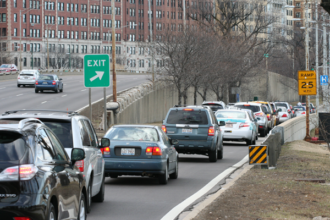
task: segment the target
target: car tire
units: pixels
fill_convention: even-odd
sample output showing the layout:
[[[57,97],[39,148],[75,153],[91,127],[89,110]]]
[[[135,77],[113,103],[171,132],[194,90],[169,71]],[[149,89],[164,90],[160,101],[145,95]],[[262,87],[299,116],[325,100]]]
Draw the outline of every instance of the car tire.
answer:
[[[43,90],[40,90],[41,93],[43,93]]]
[[[21,86],[25,87],[25,85],[23,85]]]
[[[63,86],[62,89],[60,91],[62,94],[63,90]]]
[[[103,178],[100,189],[99,193],[93,197],[92,196],[92,200],[93,202],[102,203],[104,201],[105,189],[105,177],[103,177]]]
[[[17,84],[17,87],[20,87],[20,84]]]
[[[89,183],[86,194],[87,199],[86,197],[86,212],[89,213],[90,213],[91,209],[92,195],[92,185],[93,183],[91,177]]]
[[[219,159],[223,159],[223,142],[222,140],[221,148],[222,149],[218,150],[217,157]]]
[[[214,150],[209,150],[209,161],[212,162],[217,162],[218,156],[218,150],[216,149]]]
[[[57,214],[53,204],[51,203],[50,202],[49,210],[47,215],[47,219],[50,220],[57,220]]]
[[[163,185],[166,185],[168,182],[168,175],[169,177],[168,172],[168,165],[166,165],[164,174],[160,174],[158,177],[159,183]]]
[[[252,140],[247,140],[246,143],[248,145],[253,145],[253,140],[251,139]]]
[[[82,192],[79,204],[79,209],[78,220],[86,220],[86,207],[85,203],[86,204],[85,196]]]
[[[118,178],[118,175],[116,174],[112,174],[114,175],[109,175],[111,179],[112,178]]]
[[[57,88],[55,91],[55,93],[59,93],[59,89]]]
[[[266,132],[265,129],[262,129],[260,132],[260,137],[265,137],[266,136]]]
[[[35,89],[35,93],[38,93],[38,91],[39,90]]]
[[[178,174],[179,164],[178,166],[179,163],[178,162],[179,158],[177,157],[176,166],[175,168],[175,172],[169,175],[170,179],[177,179],[178,178]]]

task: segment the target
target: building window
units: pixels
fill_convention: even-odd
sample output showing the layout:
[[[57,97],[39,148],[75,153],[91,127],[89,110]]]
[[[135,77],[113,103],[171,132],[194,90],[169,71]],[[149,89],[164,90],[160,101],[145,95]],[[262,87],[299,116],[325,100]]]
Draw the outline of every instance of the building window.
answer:
[[[23,43],[23,52],[26,52],[26,43]]]
[[[17,8],[17,0],[14,0],[14,8]]]
[[[17,36],[17,28],[14,28],[14,36]]]
[[[25,56],[23,59],[23,66],[26,67],[27,65],[27,58]]]

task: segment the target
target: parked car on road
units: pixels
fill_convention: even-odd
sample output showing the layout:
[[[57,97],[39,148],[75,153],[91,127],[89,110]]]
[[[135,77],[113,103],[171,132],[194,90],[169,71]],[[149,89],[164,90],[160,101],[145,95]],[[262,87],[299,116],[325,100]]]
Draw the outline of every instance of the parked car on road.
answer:
[[[298,118],[298,116],[302,116],[306,115],[306,108],[303,106],[294,106],[295,113]]]
[[[86,207],[87,212],[90,212],[92,200],[96,202],[103,202],[105,190],[104,181],[104,161],[102,155],[103,146],[99,144],[97,136],[93,126],[89,119],[74,112],[46,110],[16,110],[4,112],[0,118],[0,120],[20,120],[26,118],[37,118],[47,125],[51,130],[57,136],[64,147],[68,155],[71,155],[72,150],[77,148],[85,150],[86,156],[84,160],[80,160],[76,162],[76,165],[86,178]]]
[[[256,143],[257,138],[258,134],[257,129],[255,125],[256,119],[252,119],[248,113],[247,111],[237,110],[217,110],[216,115],[218,122],[223,121],[225,122],[225,125],[221,126],[221,130],[223,131],[223,140],[226,141],[246,141],[247,145],[252,145]]]
[[[55,92],[56,93],[63,92],[63,83],[61,78],[58,78],[58,76],[54,74],[48,74],[46,75],[41,75],[35,83],[35,93],[38,93],[39,91],[43,92],[45,90],[51,90]]]
[[[0,67],[0,72],[7,72],[18,71],[18,67],[14,64],[2,64]]]
[[[31,85],[35,86],[36,81],[39,78],[40,74],[38,70],[25,70],[21,71],[17,78],[17,87],[20,87],[22,85],[23,87],[27,85]]]
[[[224,102],[220,101],[204,101],[202,104],[202,106],[209,106],[212,110],[214,113],[218,110],[221,109],[225,109],[226,106]]]
[[[294,118],[293,117],[293,112],[291,110],[290,105],[286,102],[275,102],[276,108],[281,107],[287,108],[286,109],[286,110],[288,114],[288,119]]]
[[[105,162],[105,173],[112,178],[117,178],[118,176],[125,175],[156,176],[159,180],[159,184],[167,184],[169,176],[172,179],[177,179],[178,175],[178,154],[173,145],[178,142],[169,138],[158,126],[138,125],[116,125],[109,130],[101,141],[107,142],[109,147],[104,149],[103,155]]]
[[[18,121],[0,120],[0,209],[1,219],[10,220],[79,219],[86,219],[86,188],[84,176],[77,167],[77,162],[85,159],[85,153],[83,149],[76,148],[71,153],[71,160],[63,147],[63,146],[52,130],[47,127],[39,120],[33,118],[29,118]]]
[[[291,117],[289,113],[288,114],[288,109],[284,107],[280,107],[282,106],[278,107],[277,106],[277,110],[280,118],[279,117],[279,122],[282,123],[290,119],[291,119]]]
[[[258,125],[259,127],[258,129],[261,137],[265,137],[267,135],[268,131],[268,119],[266,113],[263,111],[262,104],[253,102],[238,102],[240,103],[235,103],[235,107],[237,107],[241,109],[249,109],[253,112],[255,116],[258,121]]]
[[[168,137],[174,140],[179,140],[174,145],[178,153],[207,155],[210,162],[215,162],[219,159],[223,159],[223,144],[222,135],[219,124],[212,110],[207,106],[197,106],[193,107],[176,107],[170,108],[164,121],[162,127],[163,131],[168,135]]]

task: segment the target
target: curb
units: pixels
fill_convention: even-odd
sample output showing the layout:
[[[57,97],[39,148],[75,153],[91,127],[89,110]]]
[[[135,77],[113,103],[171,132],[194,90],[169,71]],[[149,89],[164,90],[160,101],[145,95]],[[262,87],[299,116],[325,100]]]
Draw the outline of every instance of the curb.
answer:
[[[233,180],[228,183],[225,183],[219,191],[209,196],[203,201],[196,205],[187,215],[182,218],[179,219],[184,220],[190,220],[196,217],[203,209],[209,205],[220,196],[227,190],[236,183],[236,181],[251,169],[254,167],[247,164],[247,166],[243,168],[244,169],[240,172],[238,174]],[[232,174],[238,171],[239,169],[231,173]],[[245,164],[242,165],[242,166],[243,167]],[[228,178],[227,176],[226,180]]]

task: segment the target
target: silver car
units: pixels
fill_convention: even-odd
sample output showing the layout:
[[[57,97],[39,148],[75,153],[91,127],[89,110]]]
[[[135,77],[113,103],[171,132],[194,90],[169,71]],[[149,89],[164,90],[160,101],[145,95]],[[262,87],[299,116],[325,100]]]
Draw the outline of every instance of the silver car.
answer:
[[[294,106],[294,110],[297,117],[300,116],[306,116],[306,108],[303,106]]]
[[[261,137],[265,137],[267,135],[268,131],[268,121],[267,114],[265,114],[262,108],[262,104],[258,103],[248,102],[238,102],[240,103],[235,103],[235,107],[237,107],[241,109],[249,109],[253,112],[255,116],[258,121],[258,127],[260,134]]]
[[[288,109],[284,107],[277,107],[277,109],[279,116],[279,122],[282,123],[292,118],[291,117],[290,113],[288,113]]]
[[[34,86],[37,79],[39,78],[40,74],[38,70],[22,70],[18,76],[17,81],[17,87],[20,87],[22,84],[24,88],[25,85],[32,85]]]

